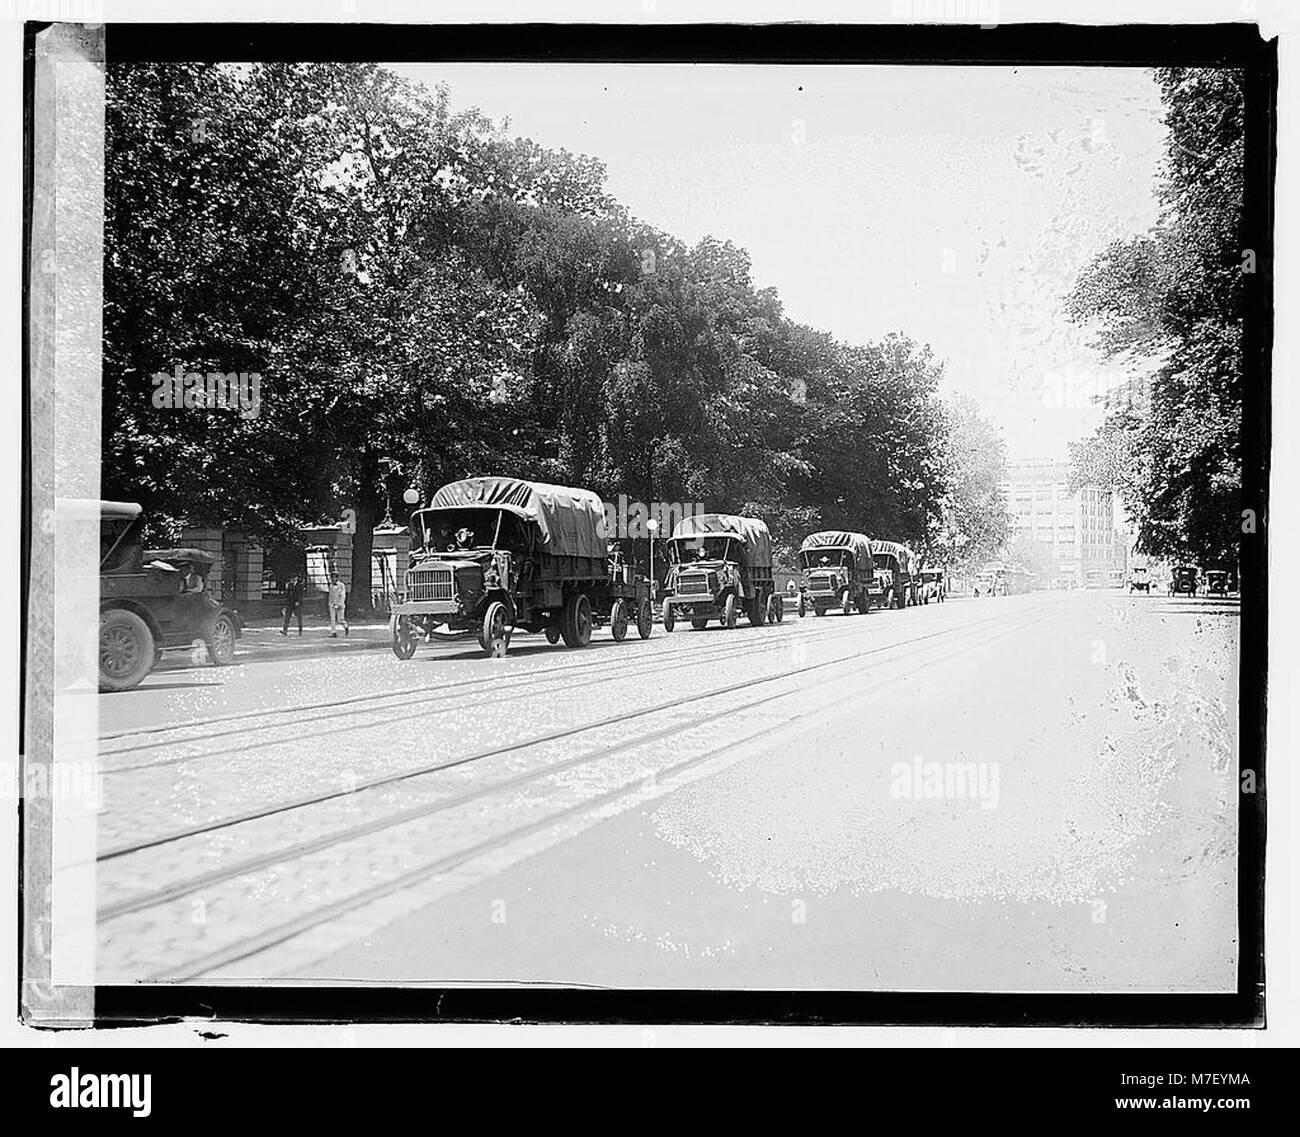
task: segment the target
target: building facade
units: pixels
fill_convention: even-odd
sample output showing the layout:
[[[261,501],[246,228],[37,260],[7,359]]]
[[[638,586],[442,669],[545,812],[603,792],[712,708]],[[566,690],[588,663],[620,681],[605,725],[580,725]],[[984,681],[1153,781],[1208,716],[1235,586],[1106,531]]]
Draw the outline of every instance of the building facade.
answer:
[[[1044,460],[1008,462],[1007,479],[1002,486],[1012,520],[1010,543],[1024,549],[1027,542],[1036,547],[1035,565],[1025,565],[1038,573],[1040,586],[1076,587],[1100,580],[1113,583],[1117,572],[1121,581],[1127,572],[1128,542],[1117,517],[1114,494],[1096,486],[1086,486],[1072,493],[1068,489],[1069,463]],[[1051,576],[1044,582],[1044,565],[1051,564]]]

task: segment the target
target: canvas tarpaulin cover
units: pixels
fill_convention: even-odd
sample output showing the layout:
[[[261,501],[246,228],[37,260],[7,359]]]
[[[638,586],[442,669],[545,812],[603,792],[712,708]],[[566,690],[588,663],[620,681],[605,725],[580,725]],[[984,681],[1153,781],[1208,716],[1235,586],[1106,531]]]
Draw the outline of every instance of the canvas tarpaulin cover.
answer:
[[[672,538],[707,536],[723,536],[740,538],[743,543],[743,555],[748,568],[772,568],[772,558],[770,533],[765,523],[758,519],[724,514],[697,514],[682,518],[673,531]]]
[[[544,550],[552,555],[603,558],[608,557],[608,543],[605,532],[603,503],[595,493],[585,490],[502,477],[478,477],[450,483],[437,491],[430,502],[430,510],[465,508],[503,508],[536,524],[541,536]]]
[[[855,567],[859,570],[868,570],[872,565],[872,542],[864,534],[846,531],[825,531],[812,534],[805,538],[800,549],[800,553],[819,548],[845,548],[852,552]]]

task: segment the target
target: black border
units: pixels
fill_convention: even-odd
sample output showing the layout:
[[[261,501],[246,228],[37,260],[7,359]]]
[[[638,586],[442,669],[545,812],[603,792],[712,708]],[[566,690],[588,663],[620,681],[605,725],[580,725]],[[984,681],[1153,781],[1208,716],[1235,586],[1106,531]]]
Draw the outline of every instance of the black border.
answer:
[[[1274,182],[1276,131],[1277,43],[1263,41],[1255,24],[1098,27],[1040,24],[980,28],[973,25],[567,25],[191,24],[109,24],[105,29],[106,62],[225,61],[537,62],[1001,65],[1024,66],[1219,66],[1246,70],[1245,244],[1256,252],[1256,274],[1248,279],[1245,321],[1246,367],[1243,406],[1243,506],[1256,509],[1259,530],[1241,545],[1240,765],[1257,773],[1258,794],[1239,794],[1238,905],[1240,957],[1237,992],[1211,995],[1033,994],[599,990],[560,988],[105,986],[95,988],[96,1024],[124,1026],[183,1019],[312,1023],[371,1022],[462,1022],[726,1024],[1194,1027],[1262,1026],[1264,1022],[1263,940],[1267,630],[1267,538],[1271,389]],[[25,25],[25,245],[30,232],[32,38],[45,24]],[[28,365],[23,357],[24,418],[30,413]],[[22,547],[24,612],[27,601],[27,539]],[[24,535],[30,534],[30,492],[24,492]],[[24,488],[30,485],[30,453],[23,453]]]

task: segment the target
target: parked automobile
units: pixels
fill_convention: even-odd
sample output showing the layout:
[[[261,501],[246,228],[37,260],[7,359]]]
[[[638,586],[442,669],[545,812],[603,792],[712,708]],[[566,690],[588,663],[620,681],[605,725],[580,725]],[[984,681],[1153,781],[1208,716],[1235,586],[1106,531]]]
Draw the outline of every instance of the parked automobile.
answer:
[[[1129,592],[1142,591],[1149,594],[1151,587],[1151,581],[1149,571],[1145,566],[1135,566],[1130,569],[1129,580]]]
[[[803,540],[799,553],[802,581],[798,604],[799,616],[804,616],[810,607],[818,617],[837,607],[846,615],[869,612],[872,603],[874,571],[870,540],[863,534],[845,531],[824,531],[811,534]]]
[[[1181,565],[1172,568],[1168,591],[1169,595],[1173,596],[1183,593],[1194,597],[1197,593],[1199,570],[1194,566]]]
[[[1220,595],[1225,596],[1229,593],[1230,577],[1226,570],[1206,570],[1205,577],[1205,589],[1206,595]]]
[[[917,603],[915,573],[918,567],[916,555],[906,546],[892,541],[872,540],[872,551],[875,574],[878,579],[881,605],[887,608],[902,608]]]
[[[142,508],[136,503],[106,501],[97,503],[68,503],[100,509],[100,583],[99,684],[102,691],[122,691],[137,686],[157,664],[164,650],[193,649],[201,659],[222,667],[232,662],[242,626],[237,612],[210,595],[206,583],[215,558],[204,550],[185,548],[147,550],[144,546],[144,518]]]
[[[672,631],[678,618],[687,618],[696,630],[703,629],[711,618],[717,618],[723,627],[734,629],[738,615],[743,611],[754,626],[783,620],[785,606],[775,594],[770,534],[765,523],[755,518],[724,514],[699,514],[681,518],[668,541],[670,566],[663,603],[663,625],[666,632]]]
[[[602,500],[590,491],[502,477],[478,477],[451,483],[435,492],[428,507],[414,512],[411,521],[413,547],[400,601],[394,605],[390,621],[394,654],[401,659],[412,658],[420,642],[435,630],[476,631],[481,648],[490,656],[505,656],[513,631],[543,632],[549,642],[580,648],[589,644],[594,626],[609,626],[614,639],[622,642],[632,621],[642,639],[650,637],[653,628],[648,581],[611,555],[605,532]]]

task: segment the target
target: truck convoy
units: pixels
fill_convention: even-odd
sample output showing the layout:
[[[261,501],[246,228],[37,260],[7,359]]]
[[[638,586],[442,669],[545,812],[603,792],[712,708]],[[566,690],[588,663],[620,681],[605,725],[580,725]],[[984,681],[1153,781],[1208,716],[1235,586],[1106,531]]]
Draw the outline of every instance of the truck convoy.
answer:
[[[886,608],[903,608],[917,603],[916,576],[919,569],[919,562],[915,554],[907,547],[897,542],[878,540],[873,540],[871,544],[879,603]]]
[[[552,645],[563,639],[567,647],[586,647],[596,626],[608,625],[615,641],[623,641],[632,620],[643,640],[653,630],[648,581],[610,555],[601,499],[590,491],[502,477],[477,477],[450,483],[435,492],[428,507],[412,514],[413,551],[402,600],[394,606],[391,618],[392,648],[398,659],[411,659],[421,641],[438,628],[476,632],[480,646],[488,656],[505,656],[513,630],[544,633]]]
[[[798,554],[802,578],[798,607],[801,618],[810,606],[818,617],[836,608],[846,615],[869,612],[876,594],[872,542],[864,534],[847,531],[822,531],[810,535],[804,539]]]
[[[663,630],[671,633],[679,617],[689,619],[694,629],[702,630],[713,617],[725,628],[735,628],[738,615],[743,611],[753,626],[782,621],[785,607],[775,594],[770,533],[765,523],[755,518],[724,514],[704,513],[681,518],[669,538],[669,569],[663,606]]]

